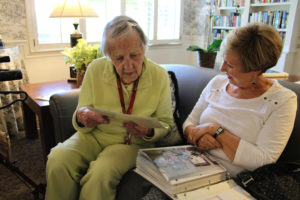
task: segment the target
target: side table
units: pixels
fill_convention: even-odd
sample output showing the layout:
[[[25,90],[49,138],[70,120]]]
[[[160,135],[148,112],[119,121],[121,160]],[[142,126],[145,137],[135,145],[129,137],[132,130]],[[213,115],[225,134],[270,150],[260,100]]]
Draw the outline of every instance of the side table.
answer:
[[[76,82],[69,82],[66,80],[61,80],[63,81],[58,81],[43,83],[25,84],[20,87],[23,91],[27,92],[28,98],[23,104],[23,116],[25,129],[25,133],[28,138],[34,138],[38,136],[37,122],[36,117],[37,115],[39,126],[39,131],[42,148],[43,156],[45,163],[47,160],[47,155],[49,154],[50,150],[55,144],[54,126],[53,121],[49,109],[49,101],[45,100],[53,94],[60,92],[67,91],[77,88],[76,86]],[[40,97],[45,97],[46,99],[44,100]]]

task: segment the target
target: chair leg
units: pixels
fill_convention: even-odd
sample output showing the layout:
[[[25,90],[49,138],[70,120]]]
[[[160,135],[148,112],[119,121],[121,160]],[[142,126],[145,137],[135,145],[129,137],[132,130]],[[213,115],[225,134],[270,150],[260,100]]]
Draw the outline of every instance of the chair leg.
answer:
[[[11,148],[10,137],[9,137],[5,121],[4,120],[2,110],[0,113],[0,123],[2,128],[3,126],[4,133],[0,128],[0,153],[4,156],[5,156],[8,161],[11,161],[12,157]]]

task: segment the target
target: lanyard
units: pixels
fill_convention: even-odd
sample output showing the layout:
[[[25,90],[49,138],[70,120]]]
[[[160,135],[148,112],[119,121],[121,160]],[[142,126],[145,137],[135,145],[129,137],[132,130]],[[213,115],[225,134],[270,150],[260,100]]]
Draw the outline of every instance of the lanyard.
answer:
[[[135,99],[136,94],[139,81],[139,76],[137,80],[135,80],[132,93],[131,95],[129,107],[128,108],[126,112],[124,98],[123,92],[119,75],[116,73],[119,96],[122,109],[122,112],[125,114],[131,114],[133,107],[133,106]],[[125,144],[129,145],[130,144],[131,134],[127,134],[129,135],[125,137]]]

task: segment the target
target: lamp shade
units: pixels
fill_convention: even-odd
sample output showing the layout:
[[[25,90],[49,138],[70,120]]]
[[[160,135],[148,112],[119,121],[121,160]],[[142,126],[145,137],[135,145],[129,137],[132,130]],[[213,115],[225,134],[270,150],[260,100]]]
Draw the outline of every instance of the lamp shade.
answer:
[[[61,18],[64,17],[74,17],[79,18],[94,17],[98,17],[97,13],[94,10],[88,3],[87,1],[83,0],[60,0],[50,15],[50,17],[56,18],[55,17]]]

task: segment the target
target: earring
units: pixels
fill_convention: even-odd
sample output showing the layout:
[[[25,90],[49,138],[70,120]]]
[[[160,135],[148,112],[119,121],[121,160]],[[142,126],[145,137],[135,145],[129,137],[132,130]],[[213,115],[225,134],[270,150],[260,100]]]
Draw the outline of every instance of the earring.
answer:
[[[256,84],[256,77],[255,77],[252,82],[251,82],[254,87]]]

